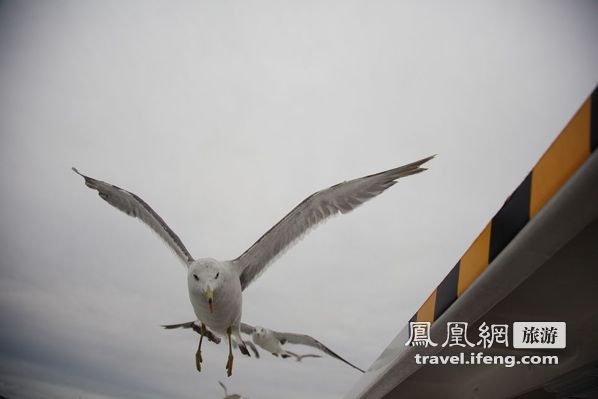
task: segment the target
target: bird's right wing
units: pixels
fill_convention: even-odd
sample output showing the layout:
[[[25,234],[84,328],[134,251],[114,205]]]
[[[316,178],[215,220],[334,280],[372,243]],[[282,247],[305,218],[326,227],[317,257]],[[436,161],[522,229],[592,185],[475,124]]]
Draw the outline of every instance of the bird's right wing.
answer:
[[[162,218],[144,201],[139,197],[133,193],[116,186],[81,174],[77,169],[73,167],[73,171],[83,177],[87,186],[92,189],[97,190],[100,197],[114,207],[128,215],[139,219],[148,226],[163,239],[166,243],[177,255],[187,268],[194,260],[178,236],[173,232]]]
[[[218,344],[220,343],[221,339],[217,336],[211,331],[204,326],[204,330],[202,334],[202,328],[199,321],[193,321],[191,322],[182,323],[176,324],[166,325],[162,325],[163,328],[168,329],[176,329],[181,328],[188,329],[192,329],[198,334],[206,336],[207,339],[212,342]]]
[[[283,344],[288,343],[293,344],[310,346],[314,348],[318,349],[331,356],[364,373],[364,370],[363,370],[349,362],[331,350],[323,344],[314,338],[308,335],[303,334],[289,333],[279,332],[273,331],[276,338]]]
[[[194,320],[191,322],[182,323],[176,324],[166,325],[162,325],[163,328],[168,329],[172,329],[183,328],[187,329],[191,328],[196,329],[193,327],[199,327]]]

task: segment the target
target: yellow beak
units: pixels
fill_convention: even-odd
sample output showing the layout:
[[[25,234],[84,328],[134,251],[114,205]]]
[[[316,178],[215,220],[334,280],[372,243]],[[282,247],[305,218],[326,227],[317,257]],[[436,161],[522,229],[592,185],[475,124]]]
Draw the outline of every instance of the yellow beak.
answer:
[[[213,313],[213,292],[211,288],[209,286],[208,288],[205,292],[205,296],[208,303],[210,313]]]

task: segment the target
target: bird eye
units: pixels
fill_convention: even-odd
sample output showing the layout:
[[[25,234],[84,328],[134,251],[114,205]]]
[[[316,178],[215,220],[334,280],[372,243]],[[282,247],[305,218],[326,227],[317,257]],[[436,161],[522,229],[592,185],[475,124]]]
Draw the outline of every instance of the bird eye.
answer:
[[[219,272],[215,275],[215,279],[217,279],[219,276]]]
[[[199,279],[197,275],[195,274],[193,274],[194,279],[197,281],[199,281]]]

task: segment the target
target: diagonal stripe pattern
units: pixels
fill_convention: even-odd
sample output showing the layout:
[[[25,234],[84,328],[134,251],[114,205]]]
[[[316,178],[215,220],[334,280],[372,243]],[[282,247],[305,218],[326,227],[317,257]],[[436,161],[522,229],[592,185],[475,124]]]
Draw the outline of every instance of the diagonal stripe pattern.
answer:
[[[473,242],[456,264],[409,321],[435,321],[464,293],[530,220],[534,218],[584,163],[598,146],[598,87],[591,94],[557,137],[532,170],[514,191],[496,214]]]

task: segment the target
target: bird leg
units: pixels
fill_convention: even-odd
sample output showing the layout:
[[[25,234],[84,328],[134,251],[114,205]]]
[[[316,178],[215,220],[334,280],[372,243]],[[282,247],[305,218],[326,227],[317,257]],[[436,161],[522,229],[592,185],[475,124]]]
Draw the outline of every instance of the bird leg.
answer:
[[[205,324],[201,323],[200,333],[200,337],[199,344],[195,357],[196,364],[196,368],[200,373],[201,369],[201,364],[203,360],[201,354],[201,347],[203,339],[206,334],[206,329]]]
[[[232,329],[233,328],[229,327],[226,332],[227,334],[229,347],[229,351],[227,363],[226,365],[227,375],[229,378],[232,374],[233,361],[232,346],[232,339],[231,337]]]

